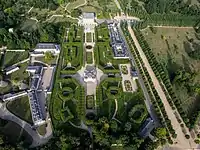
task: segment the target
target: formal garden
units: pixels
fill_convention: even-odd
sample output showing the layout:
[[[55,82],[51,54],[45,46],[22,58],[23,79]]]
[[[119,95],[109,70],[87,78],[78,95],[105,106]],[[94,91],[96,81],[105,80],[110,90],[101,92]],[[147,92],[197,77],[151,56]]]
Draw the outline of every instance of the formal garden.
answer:
[[[72,25],[70,29],[69,30],[68,34],[67,41],[63,43],[62,47],[63,47],[64,55],[62,65],[62,71],[60,71],[64,74],[70,73],[74,73],[82,67],[83,63],[83,28],[76,25]]]
[[[93,62],[93,56],[92,52],[86,52],[86,60],[87,64],[92,64]]]
[[[94,95],[87,95],[86,98],[86,108],[89,109],[94,109],[95,103]]]
[[[120,72],[119,68],[119,64],[124,64],[129,62],[129,60],[127,59],[114,59],[114,54],[111,46],[109,33],[108,26],[107,24],[103,23],[96,27],[96,29],[95,33],[97,38],[95,47],[94,48],[95,63],[97,64],[100,69],[104,71],[104,73],[108,73],[110,72],[115,73],[119,73]]]
[[[124,83],[125,89],[128,93],[129,92],[133,90],[132,87],[131,82],[129,80],[125,80]]]
[[[53,119],[54,117],[53,123],[56,123],[56,125],[64,123],[70,121],[76,123],[80,122],[80,120],[85,114],[85,105],[84,107],[85,102],[84,89],[76,80],[72,78],[67,78],[69,79],[61,79],[55,84],[55,88],[57,88],[58,92],[57,91],[55,95],[52,95],[52,98],[54,98],[54,102],[53,113]]]
[[[122,74],[123,74],[127,75],[128,73],[128,69],[126,65],[121,65],[120,67]]]

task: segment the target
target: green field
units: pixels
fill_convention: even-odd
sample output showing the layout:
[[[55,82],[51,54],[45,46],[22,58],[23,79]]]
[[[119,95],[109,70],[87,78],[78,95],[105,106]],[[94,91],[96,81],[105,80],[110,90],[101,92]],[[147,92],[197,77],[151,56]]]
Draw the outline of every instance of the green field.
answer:
[[[197,50],[200,42],[197,38],[197,34],[193,28],[157,28],[159,27],[151,29],[149,28],[142,31],[147,41],[154,53],[157,59],[163,66],[166,70],[169,76],[174,89],[176,94],[181,101],[181,104],[185,112],[190,116],[198,107],[200,103],[200,99],[198,95],[198,88],[200,84],[200,60],[192,57],[195,57],[199,55],[193,56],[189,56],[192,52]]]
[[[91,32],[87,32],[86,35],[86,42],[92,42],[92,38],[93,34]]]
[[[92,52],[86,52],[86,61],[88,64],[92,64],[93,63],[93,59]]]
[[[28,58],[29,56],[29,52],[27,51],[23,52],[6,52],[4,60],[4,67],[7,67],[19,62]]]
[[[73,2],[70,2],[68,6],[67,5],[67,10],[71,12],[72,10],[77,8],[82,5],[85,4],[85,0],[77,0]]]
[[[23,120],[27,121],[28,123],[33,124],[31,113],[29,102],[29,100],[27,96],[23,97],[19,99],[17,99],[13,101],[11,101],[7,103],[7,107],[9,111],[17,116]]]
[[[38,133],[43,136],[46,134],[46,124],[42,124],[44,125],[41,125],[38,127],[37,128]]]

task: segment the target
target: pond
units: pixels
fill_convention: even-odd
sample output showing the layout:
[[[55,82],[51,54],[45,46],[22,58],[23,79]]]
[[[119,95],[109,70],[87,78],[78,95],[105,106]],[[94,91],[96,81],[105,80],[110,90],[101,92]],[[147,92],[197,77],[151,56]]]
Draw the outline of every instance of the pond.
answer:
[[[92,49],[92,46],[91,45],[87,45],[86,48],[87,49]]]

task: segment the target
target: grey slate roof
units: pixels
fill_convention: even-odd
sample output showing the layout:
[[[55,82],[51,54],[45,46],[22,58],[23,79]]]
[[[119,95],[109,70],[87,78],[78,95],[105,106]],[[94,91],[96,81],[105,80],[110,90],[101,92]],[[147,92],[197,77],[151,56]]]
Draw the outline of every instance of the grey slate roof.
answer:
[[[94,19],[95,18],[95,14],[93,13],[83,13],[83,18],[88,19]]]

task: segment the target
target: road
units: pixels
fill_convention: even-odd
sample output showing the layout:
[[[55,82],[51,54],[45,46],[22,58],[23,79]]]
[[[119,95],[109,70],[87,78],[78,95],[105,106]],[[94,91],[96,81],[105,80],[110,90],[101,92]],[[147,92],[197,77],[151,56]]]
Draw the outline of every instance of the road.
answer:
[[[171,121],[172,126],[175,131],[176,131],[177,137],[175,141],[176,143],[177,141],[176,147],[185,149],[186,148],[195,148],[191,145],[194,145],[194,142],[192,140],[186,139],[184,134],[183,133],[179,123],[177,120],[175,115],[174,112],[169,104],[164,92],[159,82],[150,65],[144,53],[141,48],[137,39],[130,25],[128,27],[129,33],[130,33],[133,40],[135,44],[137,49],[139,52],[140,57],[141,57],[144,64],[153,82],[155,88],[164,105],[164,107],[168,117]]]
[[[32,138],[33,140],[31,147],[35,147],[41,145],[42,145],[48,142],[51,137],[52,139],[52,130],[49,130],[49,126],[52,124],[48,123],[47,128],[47,133],[44,137],[39,135],[36,130],[33,129],[31,125],[17,117],[13,114],[8,111],[6,107],[6,104],[4,103],[0,103],[0,118],[1,118],[5,120],[9,120],[14,122],[21,126]]]
[[[156,115],[152,104],[151,105],[151,100],[145,85],[142,77],[140,74],[138,67],[137,65],[136,67],[136,64],[134,60],[134,58],[131,52],[130,51],[129,45],[128,45],[121,29],[120,24],[118,27],[121,34],[124,40],[129,51],[129,54],[130,60],[133,66],[135,66],[137,70],[138,74],[138,80],[144,94],[145,99],[144,101],[147,109],[152,119],[155,121],[156,125],[159,125],[159,121]]]

